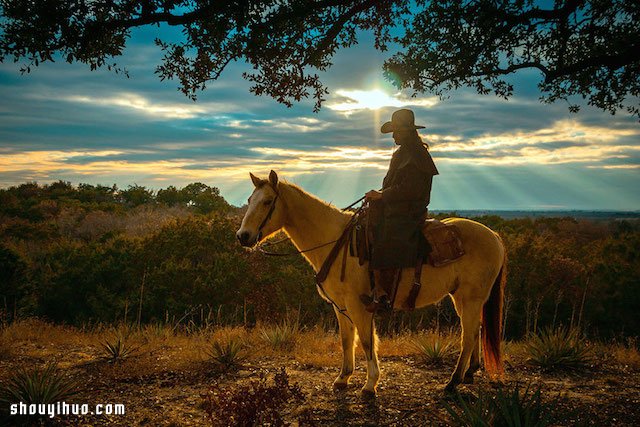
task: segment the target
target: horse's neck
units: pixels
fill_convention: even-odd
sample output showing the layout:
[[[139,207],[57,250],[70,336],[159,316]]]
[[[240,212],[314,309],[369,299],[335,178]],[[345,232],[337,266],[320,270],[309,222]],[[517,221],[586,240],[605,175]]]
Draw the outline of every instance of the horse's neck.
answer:
[[[281,195],[287,206],[287,218],[285,222],[284,229],[291,238],[298,250],[306,250],[338,239],[348,222],[351,215],[341,211],[302,191],[287,184],[283,184],[280,189]],[[334,245],[330,244],[303,254],[317,272]]]

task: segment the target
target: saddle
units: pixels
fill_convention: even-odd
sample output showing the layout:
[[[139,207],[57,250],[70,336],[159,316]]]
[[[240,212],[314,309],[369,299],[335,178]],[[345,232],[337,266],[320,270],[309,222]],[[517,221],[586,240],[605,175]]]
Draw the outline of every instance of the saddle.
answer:
[[[320,288],[327,277],[331,267],[342,250],[342,265],[340,280],[344,282],[347,253],[348,249],[350,256],[358,256],[360,266],[370,259],[373,238],[371,213],[366,209],[359,209],[349,222],[336,242],[316,275],[316,282]],[[454,262],[464,255],[460,230],[454,225],[445,223],[435,219],[425,219],[422,229],[423,234],[431,248],[428,258],[429,263],[435,267],[440,267]],[[416,261],[413,285],[407,298],[402,307],[407,310],[413,310],[421,287],[421,275],[423,260],[420,256]],[[393,298],[391,305],[393,307],[398,285],[401,275],[397,273],[392,294]],[[370,274],[371,282],[371,290],[375,286],[373,274]]]
[[[431,249],[426,260],[434,267],[441,267],[454,262],[465,254],[459,229],[454,225],[445,223],[436,219],[426,219],[426,213],[422,232]],[[358,256],[360,265],[362,265],[370,259],[372,243],[374,238],[372,231],[372,224],[377,218],[372,219],[368,210],[365,209],[357,213],[349,240],[350,256]],[[421,287],[421,274],[424,261],[420,256],[416,261],[413,284],[406,301],[402,304],[405,310],[413,310]],[[401,275],[397,274],[390,295],[394,301]],[[371,289],[375,286],[374,275],[370,273]],[[393,300],[390,305],[393,306]]]
[[[437,219],[425,219],[422,232],[431,249],[427,261],[434,267],[439,267],[444,266],[456,261],[465,254],[459,229],[454,225],[445,223]],[[370,259],[372,243],[374,238],[372,231],[372,222],[367,209],[360,212],[355,220],[355,224],[351,231],[352,234],[349,241],[350,255],[359,257],[359,264],[362,265]]]

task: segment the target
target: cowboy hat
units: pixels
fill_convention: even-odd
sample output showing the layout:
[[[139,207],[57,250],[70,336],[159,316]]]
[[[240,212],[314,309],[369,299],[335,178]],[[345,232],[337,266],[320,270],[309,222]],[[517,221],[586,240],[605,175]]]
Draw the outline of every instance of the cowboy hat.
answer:
[[[400,130],[409,130],[424,129],[424,126],[415,125],[415,120],[413,111],[408,109],[402,109],[395,111],[392,115],[391,121],[384,123],[381,128],[381,133],[389,133]]]

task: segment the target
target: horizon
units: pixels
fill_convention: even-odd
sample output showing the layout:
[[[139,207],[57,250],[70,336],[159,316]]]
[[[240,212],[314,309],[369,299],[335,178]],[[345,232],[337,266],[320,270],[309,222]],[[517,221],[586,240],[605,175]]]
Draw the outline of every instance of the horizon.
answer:
[[[637,119],[622,112],[614,116],[584,105],[578,114],[568,113],[566,103],[540,104],[535,86],[540,77],[533,71],[513,76],[514,96],[508,101],[461,88],[442,101],[426,93],[413,98],[409,92],[399,92],[382,78],[382,61],[394,52],[381,53],[372,48],[370,35],[364,34],[359,45],[337,52],[333,67],[322,75],[331,92],[319,114],[312,113],[312,101],[304,101],[288,109],[267,97],[256,97],[248,92],[249,84],[239,77],[246,65],[235,63],[193,103],[176,90],[175,82],[159,82],[152,70],[162,53],[150,43],[155,36],[171,36],[172,29],[164,27],[137,29],[119,64],[128,68],[131,79],[102,70],[89,72],[87,66],[57,62],[42,65],[27,76],[19,76],[20,63],[0,63],[0,87],[4,96],[0,120],[0,188],[27,182],[116,183],[121,189],[134,183],[150,188],[179,187],[198,181],[218,188],[228,202],[240,207],[252,191],[249,172],[265,177],[272,168],[283,178],[338,206],[345,206],[371,189],[380,188],[394,145],[391,137],[378,131],[394,110],[404,107],[414,109],[417,123],[427,127],[419,133],[428,144],[441,175],[434,178],[430,210],[552,210],[640,211],[640,127]]]

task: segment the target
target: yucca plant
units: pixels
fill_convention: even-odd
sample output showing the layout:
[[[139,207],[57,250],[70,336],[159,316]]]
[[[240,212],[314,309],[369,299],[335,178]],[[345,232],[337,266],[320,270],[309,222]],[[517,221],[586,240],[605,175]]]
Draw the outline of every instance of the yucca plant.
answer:
[[[448,337],[438,334],[430,334],[425,336],[419,336],[411,341],[411,345],[417,352],[422,361],[428,364],[441,364],[446,360],[452,357],[456,351],[456,343]]]
[[[299,338],[300,329],[297,323],[289,322],[284,322],[282,323],[261,328],[260,334],[263,340],[269,344],[273,348],[279,350],[289,351],[293,350]]]
[[[224,371],[228,371],[236,369],[241,366],[242,362],[246,359],[246,347],[244,343],[238,339],[234,338],[229,338],[225,340],[217,340],[213,342],[211,346],[207,348],[206,353],[209,359],[218,370]]]
[[[138,346],[134,346],[127,337],[117,335],[111,339],[108,339],[100,343],[100,348],[101,352],[100,357],[101,359],[111,363],[115,363],[121,361],[134,354],[139,348]]]
[[[550,425],[557,408],[555,402],[545,403],[542,398],[540,389],[533,391],[528,386],[522,394],[520,387],[516,386],[512,390],[501,388],[494,393],[485,391],[481,391],[478,396],[473,396],[469,399],[465,399],[462,395],[458,393],[455,400],[455,408],[445,402],[445,408],[452,418],[453,424],[457,426],[490,427],[542,427]]]
[[[576,369],[581,368],[587,365],[592,361],[593,355],[591,348],[585,342],[579,330],[575,329],[561,328],[553,329],[549,328],[542,331],[539,335],[535,335],[529,338],[525,343],[525,347],[529,363],[539,366],[547,370]]]
[[[0,385],[0,406],[6,408],[8,404],[21,402],[27,404],[47,404],[64,401],[74,396],[77,392],[79,384],[60,371],[55,363],[49,363],[43,367],[31,370],[20,368],[4,383]]]

